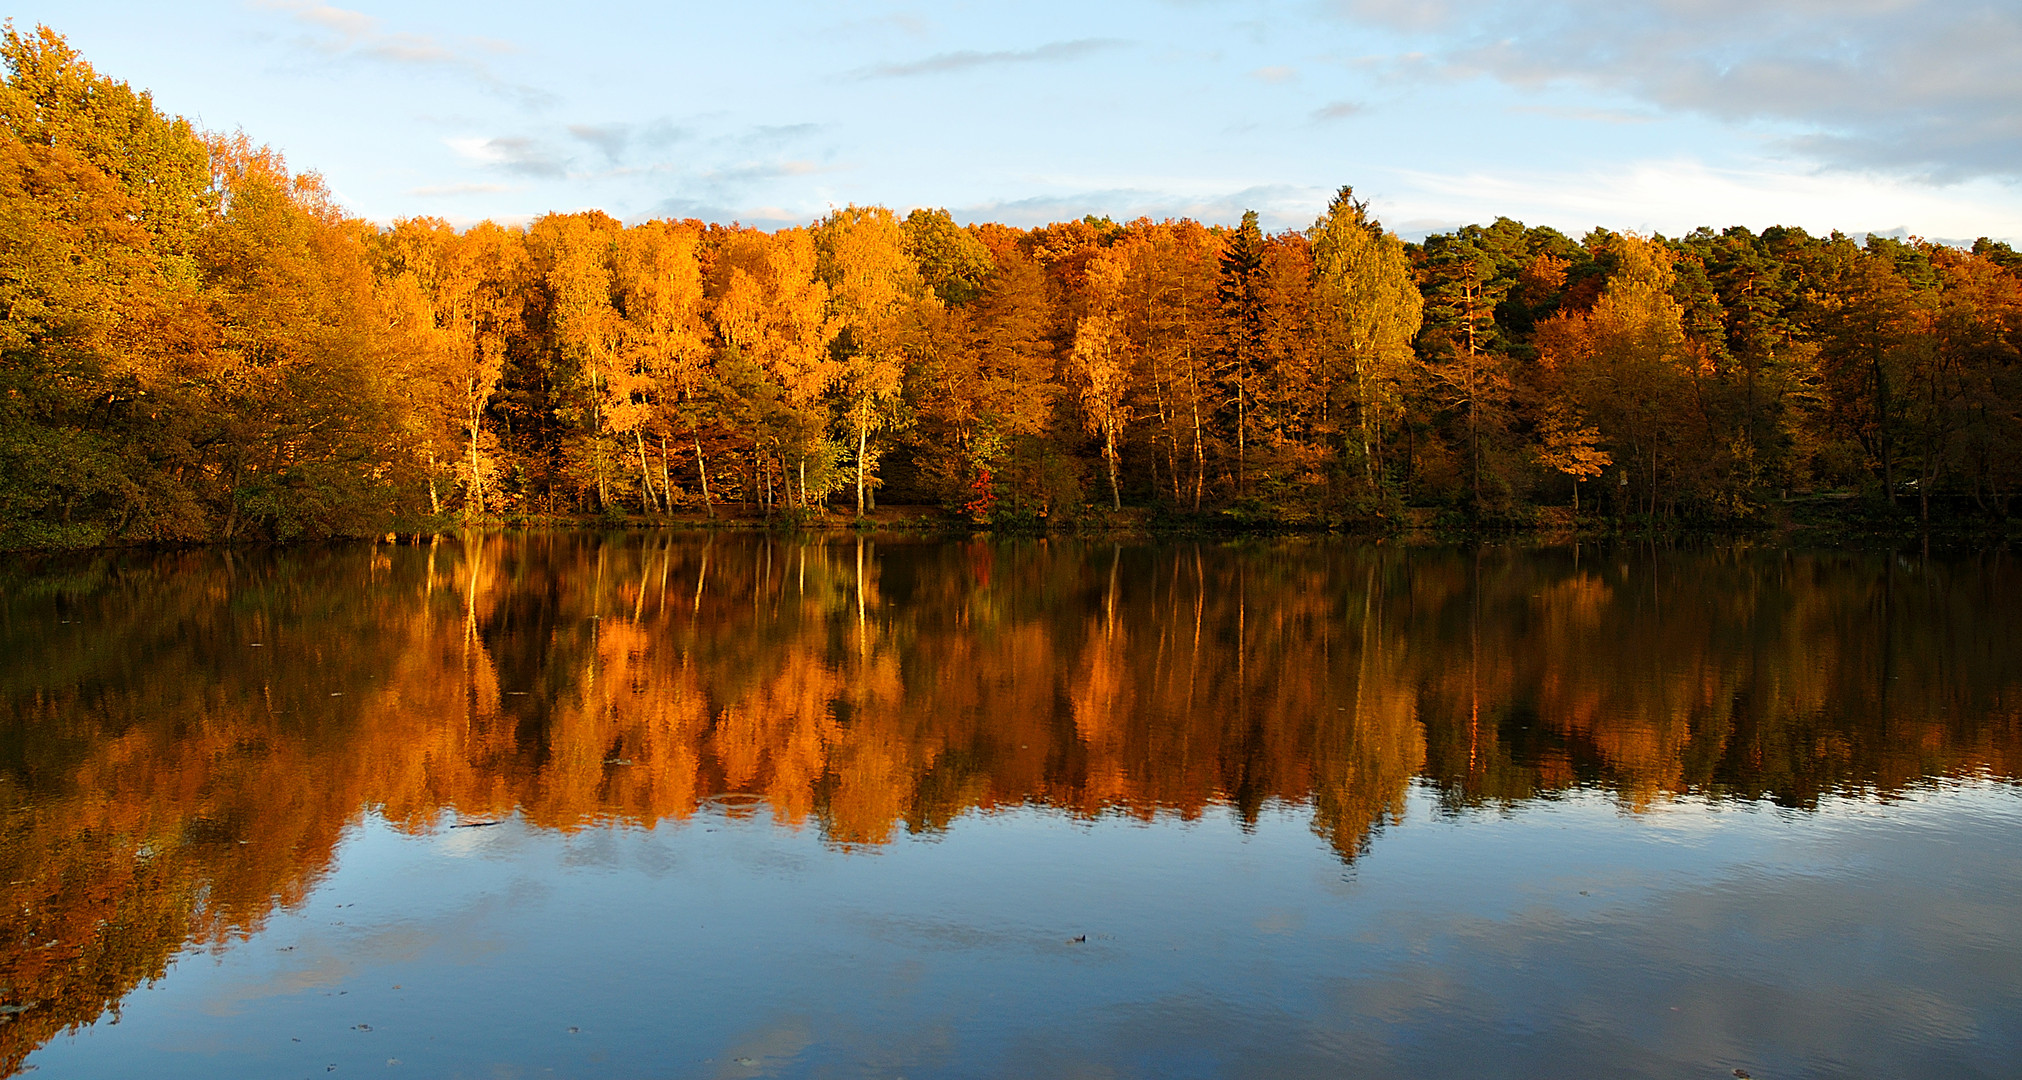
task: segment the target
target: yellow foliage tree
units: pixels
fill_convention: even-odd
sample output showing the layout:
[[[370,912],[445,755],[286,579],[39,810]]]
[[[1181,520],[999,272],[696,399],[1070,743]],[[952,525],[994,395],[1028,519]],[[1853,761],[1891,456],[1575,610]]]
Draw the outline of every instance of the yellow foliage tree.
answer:
[[[830,315],[840,367],[837,375],[844,421],[854,442],[857,513],[860,518],[866,511],[868,478],[875,467],[876,451],[871,439],[872,432],[895,426],[905,367],[903,328],[910,313],[918,306],[937,303],[927,291],[896,216],[886,207],[850,207],[830,213],[817,229],[820,276],[828,291]]]
[[[1580,481],[1600,475],[1604,468],[1613,462],[1612,455],[1598,447],[1601,432],[1590,426],[1582,425],[1570,406],[1560,402],[1546,408],[1541,419],[1539,462],[1547,467],[1570,476],[1573,481],[1573,510],[1577,514],[1579,507],[1578,493]]]
[[[1120,511],[1119,444],[1124,428],[1132,417],[1127,397],[1130,387],[1132,344],[1124,332],[1121,314],[1127,267],[1124,255],[1111,250],[1090,261],[1087,272],[1089,308],[1077,325],[1070,359],[1087,430],[1102,439],[1102,453],[1112,494],[1112,508]]]
[[[1616,268],[1591,312],[1559,315],[1539,327],[1538,338],[1542,363],[1562,384],[1578,414],[1595,418],[1602,437],[1629,451],[1638,475],[1649,478],[1649,511],[1655,513],[1661,452],[1666,433],[1677,425],[1675,413],[1683,402],[1688,367],[1694,363],[1682,327],[1682,310],[1670,293],[1675,277],[1670,254],[1653,241],[1629,233],[1615,238]]]
[[[611,258],[617,223],[599,212],[548,216],[534,225],[552,235],[553,260],[544,277],[551,303],[550,316],[556,343],[563,354],[578,366],[586,388],[590,451],[600,509],[610,506],[608,486],[609,452],[604,432],[617,429],[612,422],[637,425],[638,413],[623,409],[611,417],[612,381],[623,324],[612,303]],[[616,391],[629,401],[633,384],[620,373]]]
[[[1313,229],[1315,323],[1325,355],[1322,378],[1331,376],[1335,368],[1345,366],[1352,377],[1352,391],[1366,480],[1373,491],[1380,475],[1384,424],[1399,411],[1399,387],[1413,361],[1412,342],[1422,323],[1423,303],[1401,241],[1368,215],[1366,203],[1353,199],[1352,189],[1343,186]]]
[[[617,278],[624,309],[620,365],[626,376],[626,398],[613,407],[625,409],[626,429],[614,423],[614,429],[632,431],[647,499],[656,497],[641,428],[650,420],[660,421],[662,465],[659,499],[671,511],[672,493],[665,443],[670,411],[685,406],[688,410],[687,425],[693,438],[705,507],[710,505],[706,469],[692,411],[707,355],[706,328],[702,319],[703,285],[697,252],[701,234],[695,227],[666,221],[652,221],[627,229],[619,239]]]
[[[760,369],[779,392],[784,409],[773,436],[786,460],[797,462],[801,489],[795,499],[805,507],[813,501],[807,486],[807,458],[827,449],[820,420],[822,397],[837,379],[840,366],[829,353],[836,329],[827,312],[828,289],[818,277],[814,237],[808,229],[783,229],[771,235],[745,230],[729,236],[718,256],[718,283],[712,315],[720,339]]]
[[[463,445],[462,479],[466,513],[483,514],[487,509],[486,478],[494,471],[483,418],[502,379],[508,342],[523,329],[517,281],[525,254],[520,234],[487,221],[460,233],[440,219],[422,218],[399,221],[383,239],[390,302],[412,326],[408,327],[415,348],[430,359],[434,382],[440,385],[448,423],[461,430]],[[434,477],[430,476],[430,493],[434,500]]]

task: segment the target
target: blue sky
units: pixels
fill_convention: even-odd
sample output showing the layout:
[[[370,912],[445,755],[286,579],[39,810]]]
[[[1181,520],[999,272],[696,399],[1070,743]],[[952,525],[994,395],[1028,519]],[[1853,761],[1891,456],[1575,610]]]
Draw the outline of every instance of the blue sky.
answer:
[[[802,3],[779,0],[645,5],[242,0],[173,3],[33,0],[14,9],[16,26],[52,25],[102,71],[153,91],[161,109],[275,145],[295,167],[319,169],[348,208],[379,221],[425,213],[460,222],[596,207],[628,220],[671,215],[771,225],[809,221],[835,205],[946,206],[960,219],[1030,225],[1089,213],[1228,221],[1255,207],[1271,228],[1308,226],[1337,186],[1352,183],[1390,227],[1409,235],[1503,214],[1579,234],[1593,226],[1674,233],[1705,223],[2022,240],[2022,1],[1854,0],[1122,0],[1070,3]]]

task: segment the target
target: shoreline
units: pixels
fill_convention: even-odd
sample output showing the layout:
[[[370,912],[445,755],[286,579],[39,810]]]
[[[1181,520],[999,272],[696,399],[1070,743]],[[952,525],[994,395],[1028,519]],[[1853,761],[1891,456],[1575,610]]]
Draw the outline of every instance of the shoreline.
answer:
[[[1924,524],[1912,511],[1849,496],[1812,496],[1766,504],[1755,517],[1722,521],[1574,516],[1568,507],[1531,507],[1481,519],[1453,507],[1409,507],[1393,518],[1326,519],[1247,516],[1234,511],[1174,514],[1153,507],[1087,511],[1072,518],[995,522],[968,521],[936,506],[882,507],[861,518],[845,512],[755,514],[741,507],[711,515],[686,508],[665,514],[523,514],[397,522],[384,531],[358,531],[292,539],[104,542],[73,545],[0,545],[0,551],[16,556],[220,547],[297,546],[335,541],[364,541],[407,544],[469,531],[518,530],[613,531],[676,530],[782,534],[891,534],[943,539],[982,537],[1124,538],[1149,541],[1194,538],[1232,541],[1285,537],[1319,537],[1423,545],[1520,541],[1544,545],[1597,542],[1752,540],[1792,546],[1860,546],[1925,541],[1947,546],[2000,546],[2022,538],[2022,521],[1981,516],[1947,515]]]

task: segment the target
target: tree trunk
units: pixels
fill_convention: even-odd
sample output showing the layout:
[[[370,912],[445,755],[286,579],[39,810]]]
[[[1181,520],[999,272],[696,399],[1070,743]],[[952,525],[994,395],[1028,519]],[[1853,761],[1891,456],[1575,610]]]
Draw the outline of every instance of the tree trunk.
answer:
[[[1247,496],[1246,478],[1246,395],[1243,376],[1239,373],[1238,398],[1238,456],[1236,486],[1238,497]]]
[[[1651,454],[1650,514],[1653,524],[1657,515],[1658,491],[1658,466],[1656,449],[1653,447]]]
[[[598,509],[600,513],[608,510],[609,504],[606,476],[606,447],[602,444],[600,434],[596,439],[594,451],[596,459],[597,475],[597,487]]]
[[[1178,442],[1174,416],[1168,402],[1169,379],[1155,369],[1154,378],[1158,414],[1161,430],[1165,433],[1168,453],[1166,462],[1176,505],[1183,496],[1177,466]],[[1153,490],[1157,492],[1158,486],[1155,481]]]
[[[1875,388],[1877,427],[1877,440],[1882,466],[1885,491],[1888,502],[1893,509],[1896,503],[1896,491],[1889,433],[1888,396],[1887,376],[1883,368],[1881,350],[1877,346],[1873,353],[1872,366]]]
[[[857,487],[857,518],[864,518],[866,505],[865,490],[866,477],[865,456],[867,445],[867,424],[860,419],[857,425],[857,451],[856,455]]]
[[[701,493],[707,515],[712,519],[715,517],[709,489],[705,460],[698,434],[695,438],[694,443]]]
[[[427,470],[426,468],[428,494],[430,498],[432,514],[440,514],[441,511],[436,482],[436,468],[437,464],[432,447],[426,451]]]
[[[1921,526],[1927,529],[1929,524],[1929,491],[1936,478],[1937,465],[1934,459],[1934,449],[1930,438],[1927,434],[1923,451],[1923,461],[1919,469],[1919,514]]]
[[[1372,488],[1372,494],[1379,490],[1382,482],[1379,478],[1384,474],[1384,463],[1385,445],[1382,441],[1383,431],[1380,414],[1373,424],[1370,444]]]
[[[1353,359],[1355,379],[1355,391],[1366,481],[1373,496],[1376,488],[1375,473],[1372,455],[1372,441],[1369,422],[1370,402],[1366,374],[1361,357],[1358,353]]]
[[[1464,390],[1468,407],[1470,480],[1473,506],[1478,514],[1481,504],[1480,490],[1479,413],[1476,386],[1476,374],[1475,357],[1472,350],[1472,323],[1470,314],[1469,330],[1470,348],[1466,361]]]
[[[1196,514],[1200,511],[1203,494],[1205,472],[1202,427],[1197,396],[1192,406],[1194,452],[1196,471],[1193,498],[1193,509]]]
[[[1182,308],[1182,332],[1189,335],[1184,354],[1190,388],[1189,403],[1193,429],[1193,446],[1196,468],[1193,502],[1194,513],[1200,512],[1203,494],[1205,473],[1202,421],[1200,415],[1200,398],[1201,390],[1198,366],[1192,357],[1189,325],[1186,320],[1186,310]]]
[[[642,503],[643,512],[650,515],[657,509],[658,499],[651,477],[650,467],[643,442],[643,438],[639,431],[634,428],[635,446],[640,464],[643,490]]]
[[[1105,424],[1105,457],[1112,491],[1113,509],[1120,512],[1120,493],[1118,476],[1119,466],[1113,426]]]
[[[469,454],[470,478],[469,499],[465,510],[482,515],[485,509],[482,487],[478,445],[481,419],[481,409],[477,402],[473,399],[469,421]]]
[[[672,514],[670,456],[668,450],[666,436],[663,432],[658,436],[661,455],[661,488],[665,502],[665,509],[668,514]]]
[[[1469,414],[1472,495],[1475,510],[1479,514],[1482,502],[1480,484],[1481,459],[1479,433],[1479,351],[1476,338],[1478,315],[1476,307],[1480,287],[1478,280],[1472,288],[1464,289],[1463,296],[1466,308],[1467,362],[1467,391]],[[1470,263],[1467,268],[1471,276],[1474,272],[1474,265]]]

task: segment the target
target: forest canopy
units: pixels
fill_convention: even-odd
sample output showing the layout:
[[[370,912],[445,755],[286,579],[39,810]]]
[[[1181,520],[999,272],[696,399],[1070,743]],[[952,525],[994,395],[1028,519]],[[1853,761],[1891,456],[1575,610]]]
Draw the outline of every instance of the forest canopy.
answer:
[[[92,67],[51,30],[7,28],[0,113],[0,548],[372,534],[541,515],[753,515],[848,519],[884,503],[937,506],[978,524],[1030,527],[1129,511],[1176,521],[1383,526],[1414,505],[1509,521],[1548,504],[1626,520],[1749,521],[1795,491],[1857,492],[1913,510],[2007,515],[2022,478],[2022,259],[2010,247],[1732,227],[1669,238],[1596,229],[1579,239],[1504,218],[1405,243],[1344,186],[1310,229],[1265,234],[1253,212],[1236,224],[1090,218],[1029,229],[957,222],[944,210],[850,206],[778,232],[695,220],[624,223],[596,210],[460,228],[430,217],[375,224],[346,214],[322,182],[244,135],[205,133]]]

